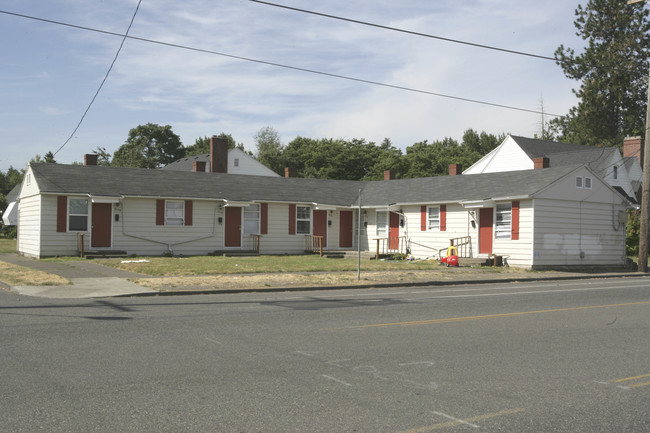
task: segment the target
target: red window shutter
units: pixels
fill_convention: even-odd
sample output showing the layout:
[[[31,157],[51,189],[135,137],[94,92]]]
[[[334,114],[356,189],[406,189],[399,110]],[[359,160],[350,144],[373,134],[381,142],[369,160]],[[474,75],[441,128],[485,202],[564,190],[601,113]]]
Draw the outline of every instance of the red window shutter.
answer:
[[[511,240],[519,240],[519,225],[520,205],[520,201],[513,201],[511,209],[512,209],[511,216]]]
[[[421,231],[426,231],[427,223],[427,207],[425,206],[421,206],[420,214],[421,218]]]
[[[165,201],[163,200],[157,200],[156,203],[156,225],[164,225],[165,219]]]
[[[260,233],[264,235],[264,234],[268,234],[268,203],[261,203],[260,208],[261,215],[260,216]]]
[[[191,200],[186,200],[185,203],[185,210],[184,208],[185,216],[185,220],[184,225],[187,226],[191,226],[193,223],[193,201]]]
[[[296,205],[294,204],[290,204],[289,207],[289,234],[291,235],[295,235],[296,233]]]
[[[446,231],[446,205],[440,205],[440,230],[442,231]]]
[[[57,232],[67,232],[67,196],[57,196]]]

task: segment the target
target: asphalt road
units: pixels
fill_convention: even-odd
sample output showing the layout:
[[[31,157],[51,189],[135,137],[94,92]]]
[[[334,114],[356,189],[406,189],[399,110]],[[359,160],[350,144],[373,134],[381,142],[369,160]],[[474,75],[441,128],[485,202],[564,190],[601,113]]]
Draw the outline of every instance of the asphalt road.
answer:
[[[58,300],[24,297],[0,291],[0,431],[13,432],[404,432],[650,432],[650,278],[635,278],[444,287],[274,293],[82,300]]]

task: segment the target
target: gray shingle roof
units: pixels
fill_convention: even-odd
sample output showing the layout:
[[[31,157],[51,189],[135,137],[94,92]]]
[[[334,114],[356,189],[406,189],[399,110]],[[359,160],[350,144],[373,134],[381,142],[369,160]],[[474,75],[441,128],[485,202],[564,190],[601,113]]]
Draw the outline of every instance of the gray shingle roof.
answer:
[[[184,171],[193,171],[193,165],[194,161],[199,161],[206,162],[206,171],[209,171],[210,165],[210,153],[206,154],[195,155],[183,158],[182,158],[160,168],[161,170]]]
[[[130,168],[52,164],[31,164],[34,177],[42,193],[61,194],[86,194],[96,196],[132,196],[170,198],[213,199],[235,201],[253,201],[315,203],[325,205],[346,206],[357,205],[358,193],[362,190],[362,205],[367,206],[381,206],[395,204],[449,202],[494,199],[512,197],[529,197],[575,170],[579,166],[563,166],[544,169],[456,176],[447,176],[370,182],[274,177]]]
[[[564,143],[547,140],[541,140],[518,136],[514,136],[510,135],[520,147],[531,159],[541,157],[548,156],[553,153],[570,152],[584,150],[594,149],[594,146],[587,146],[568,143]]]

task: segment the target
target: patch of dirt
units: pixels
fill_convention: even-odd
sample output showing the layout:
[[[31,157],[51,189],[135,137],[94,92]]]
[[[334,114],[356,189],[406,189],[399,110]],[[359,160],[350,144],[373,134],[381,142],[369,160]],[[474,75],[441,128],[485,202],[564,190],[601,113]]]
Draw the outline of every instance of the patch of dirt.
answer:
[[[361,272],[361,277],[358,281],[356,272],[314,273],[249,274],[227,274],[208,276],[159,277],[130,279],[134,283],[159,291],[174,290],[216,290],[247,289],[251,290],[269,288],[348,286],[395,283],[404,283],[423,282],[440,280],[445,281],[456,279],[461,280],[470,280],[478,278],[479,274],[484,278],[496,279],[503,278],[511,278],[514,274],[525,274],[522,270],[511,271],[502,269],[498,272],[469,268],[444,268],[440,270],[428,271],[375,271]]]
[[[70,284],[70,281],[63,277],[27,267],[11,264],[6,262],[0,261],[0,281],[12,286],[41,286],[62,285],[66,285]]]

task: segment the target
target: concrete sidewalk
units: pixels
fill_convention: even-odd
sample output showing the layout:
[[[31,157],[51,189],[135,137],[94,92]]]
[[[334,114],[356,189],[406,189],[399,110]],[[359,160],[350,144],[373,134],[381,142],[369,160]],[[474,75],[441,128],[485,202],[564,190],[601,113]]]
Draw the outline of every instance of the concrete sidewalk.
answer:
[[[534,281],[624,277],[646,277],[650,275],[625,270],[605,272],[568,272],[554,271],[508,274],[491,272],[487,269],[473,268],[461,268],[463,272],[452,272],[452,278],[432,280],[431,277],[409,282],[396,281],[371,282],[356,284],[307,286],[286,286],[276,287],[270,286],[226,289],[218,287],[202,288],[187,285],[169,290],[158,290],[150,289],[128,281],[127,278],[152,278],[147,275],[122,270],[98,264],[90,260],[56,262],[42,261],[13,254],[0,254],[0,261],[39,270],[60,276],[69,280],[71,285],[29,286],[9,286],[0,282],[0,286],[16,294],[52,298],[89,298],[127,296],[185,295],[196,294],[274,291],[323,290],[350,288],[370,288],[408,286],[434,286],[483,283]],[[247,275],[238,275],[237,278],[245,279]]]
[[[122,270],[101,265],[88,260],[57,262],[43,261],[13,254],[0,254],[0,260],[15,265],[27,267],[60,276],[69,280],[71,285],[32,286],[9,286],[3,283],[4,287],[15,293],[28,296],[35,296],[53,298],[82,298],[105,297],[156,293],[158,292],[127,281],[126,278],[142,278],[148,276],[141,274]]]

